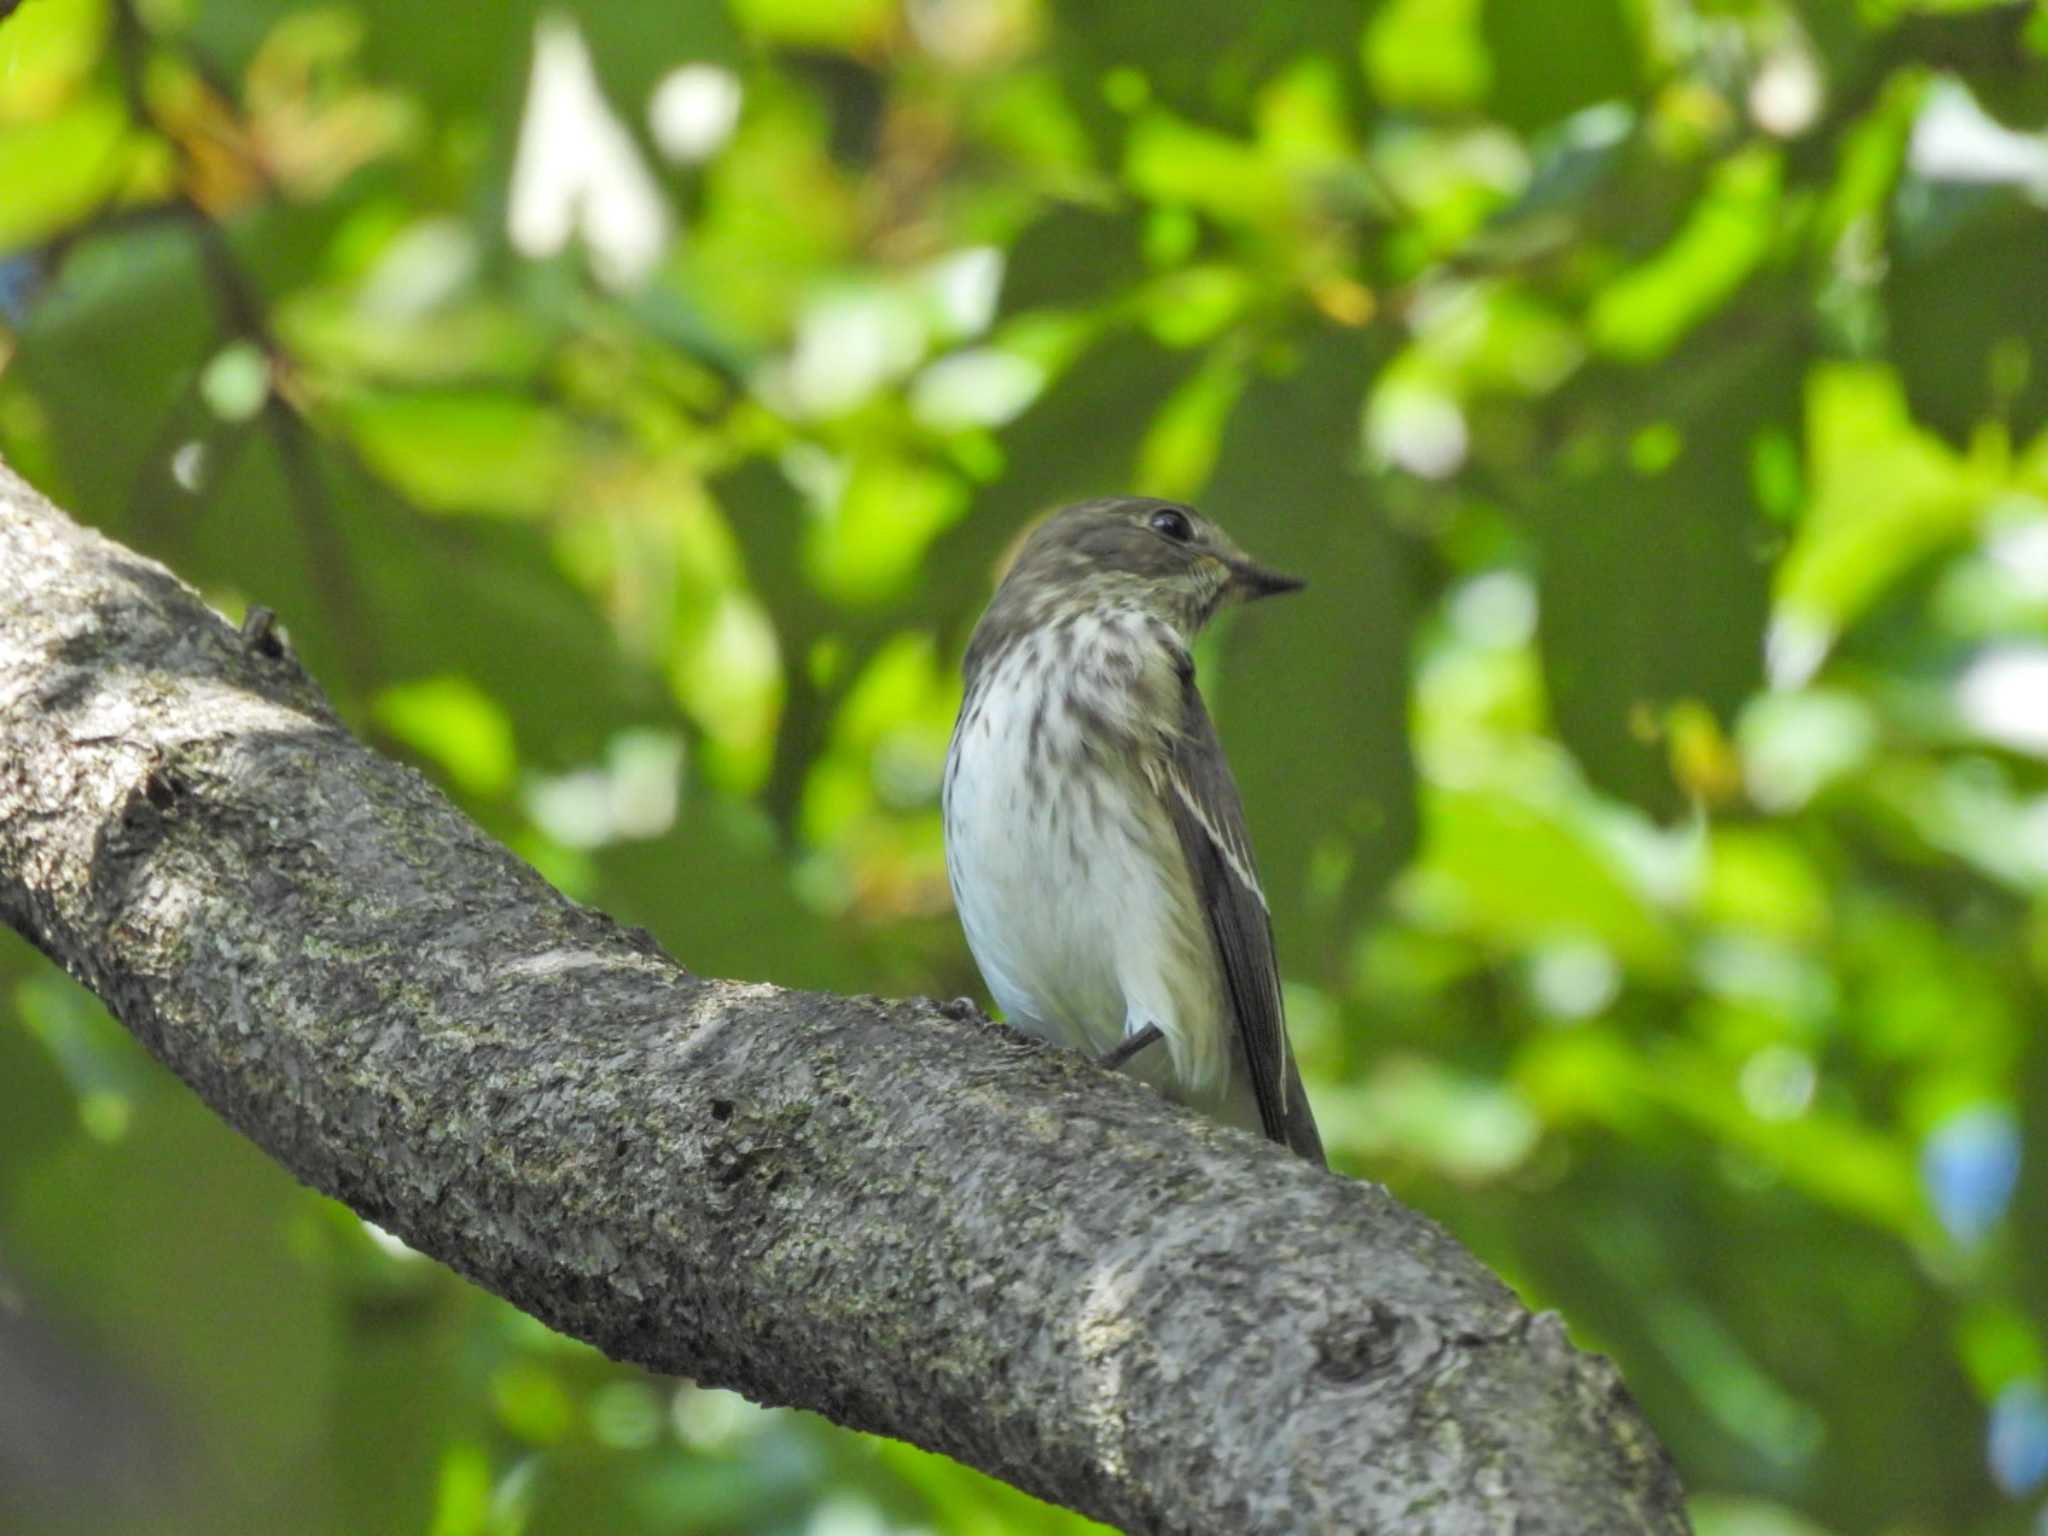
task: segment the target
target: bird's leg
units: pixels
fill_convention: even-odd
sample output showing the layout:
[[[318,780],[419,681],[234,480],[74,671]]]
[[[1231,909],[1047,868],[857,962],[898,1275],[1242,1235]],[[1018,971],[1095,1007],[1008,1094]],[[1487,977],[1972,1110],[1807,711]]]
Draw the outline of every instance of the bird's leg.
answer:
[[[1124,1038],[1118,1045],[1103,1053],[1097,1059],[1098,1065],[1107,1070],[1115,1071],[1149,1046],[1164,1039],[1163,1033],[1156,1024],[1148,1023],[1143,1029]]]

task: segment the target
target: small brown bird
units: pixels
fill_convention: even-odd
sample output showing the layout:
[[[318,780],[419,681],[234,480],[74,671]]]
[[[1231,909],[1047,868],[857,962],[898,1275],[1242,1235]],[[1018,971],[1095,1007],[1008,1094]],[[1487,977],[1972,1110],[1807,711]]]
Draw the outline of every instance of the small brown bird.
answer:
[[[1221,606],[1298,589],[1304,582],[1257,565],[1217,527],[1184,504],[1115,496],[1060,511],[1029,535],[977,627],[964,658],[965,694],[948,753],[944,784],[945,851],[954,900],[980,971],[1014,1027],[1122,1065],[1178,1101],[1265,1136],[1320,1164],[1324,1153],[1287,1038],[1271,929],[1236,787],[1195,681],[1189,644]]]

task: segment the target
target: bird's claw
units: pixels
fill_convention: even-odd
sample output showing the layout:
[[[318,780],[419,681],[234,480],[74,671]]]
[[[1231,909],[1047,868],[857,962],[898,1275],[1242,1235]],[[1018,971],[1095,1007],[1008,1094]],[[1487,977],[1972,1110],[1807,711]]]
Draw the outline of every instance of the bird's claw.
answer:
[[[1098,1064],[1106,1070],[1115,1071],[1148,1047],[1164,1038],[1158,1025],[1149,1023],[1136,1033],[1127,1036],[1114,1047],[1097,1057]]]

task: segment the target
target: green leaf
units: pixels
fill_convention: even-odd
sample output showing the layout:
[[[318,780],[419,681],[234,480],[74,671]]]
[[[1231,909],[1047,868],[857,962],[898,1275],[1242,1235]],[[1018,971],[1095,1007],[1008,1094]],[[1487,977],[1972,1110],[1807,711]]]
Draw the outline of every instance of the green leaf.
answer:
[[[29,311],[8,370],[33,390],[51,425],[50,438],[67,509],[116,535],[138,536],[134,524],[160,523],[166,505],[182,501],[169,472],[169,456],[183,433],[196,438],[204,425],[189,392],[204,357],[216,344],[213,298],[188,231],[160,226],[82,243]]]
[[[1777,595],[1786,610],[1830,635],[1850,625],[1899,578],[1973,528],[1994,486],[1938,440],[1913,425],[1898,375],[1879,365],[1825,365],[1815,368],[1808,385],[1807,432],[1811,498],[1776,576]]]
[[[132,1085],[119,1080],[123,1064],[132,1074],[134,1061],[102,1066],[103,1051],[91,1049],[93,1024],[80,1029],[81,1016],[100,1011],[81,987],[59,973],[11,931],[0,937],[0,1046],[0,1081],[9,1084],[9,1113],[0,1117],[0,1168],[26,1170],[78,1132],[84,1100],[92,1091],[112,1089],[126,1098]],[[94,1021],[107,1036],[118,1032],[110,1020]]]
[[[1894,359],[1915,417],[1956,441],[1966,441],[1983,421],[2002,420],[2016,437],[2030,436],[2048,423],[2048,308],[2039,298],[2048,281],[2048,246],[2041,207],[2017,191],[1909,182],[1898,199],[1901,207],[1944,201],[1955,204],[1954,222],[1937,221],[1922,238],[1894,240],[1884,286],[1884,310]]]
[[[1638,889],[1628,871],[1566,810],[1503,794],[1437,786],[1423,791],[1423,857],[1404,883],[1403,904],[1427,924],[1461,930],[1495,946],[1519,950],[1556,942],[1596,941],[1630,964],[1652,972],[1670,972],[1680,956],[1671,926]]]
[[[1144,494],[1184,500],[1196,495],[1208,480],[1222,446],[1224,426],[1249,381],[1241,364],[1221,350],[1171,396],[1152,423],[1141,446],[1132,488]]]
[[[1361,333],[1333,328],[1322,332],[1285,367],[1254,378],[1229,416],[1203,504],[1257,559],[1312,578],[1306,593],[1256,605],[1238,615],[1223,638],[1213,703],[1244,799],[1285,969],[1305,977],[1328,979],[1340,973],[1354,922],[1377,900],[1416,844],[1415,773],[1408,734],[1409,648],[1417,601],[1404,545],[1362,468],[1357,426],[1360,402],[1378,357]]]
[[[131,164],[127,114],[117,95],[100,91],[47,118],[0,127],[0,215],[0,254],[40,242],[84,219],[106,202],[125,181]]]
[[[812,520],[806,547],[806,566],[819,589],[842,603],[873,604],[898,594],[917,576],[928,545],[964,513],[968,497],[959,477],[928,463],[883,452],[860,455],[846,470],[844,489]]]
[[[430,310],[423,314],[386,312],[361,302],[358,297],[333,289],[313,289],[291,296],[275,308],[274,328],[296,357],[311,365],[392,384],[427,385],[485,380],[516,382],[530,378],[544,359],[549,338],[528,313],[505,303],[481,301]]]
[[[1148,329],[1163,345],[1188,348],[1208,340],[1237,319],[1257,296],[1256,279],[1239,267],[1220,263],[1204,263],[1177,268],[1148,284],[1139,300]]]
[[[111,10],[109,0],[28,0],[7,16],[0,28],[0,124],[40,119],[64,103],[89,75],[101,56],[108,33]]]
[[[1764,1500],[1712,1494],[1693,1498],[1689,1505],[1696,1536],[1835,1536],[1828,1528],[1810,1521],[1786,1505]]]
[[[365,462],[423,510],[527,518],[559,511],[575,468],[575,435],[569,421],[559,413],[531,400],[508,394],[454,391],[441,394],[371,395],[344,406],[342,419]]]
[[[1377,97],[1391,107],[1451,110],[1476,106],[1484,99],[1494,80],[1492,65],[1480,27],[1485,0],[1391,0],[1376,11],[1364,31],[1362,42],[1365,71]]]
[[[371,712],[383,729],[439,766],[460,790],[483,799],[500,796],[510,790],[519,765],[511,723],[497,703],[463,676],[446,674],[384,688],[373,700]]]
[[[1760,827],[1718,826],[1713,829],[1708,847],[1706,879],[1699,899],[1699,915],[1707,921],[1796,943],[1812,943],[1824,940],[1830,927],[1829,890],[1821,875],[1792,838],[1775,830]]]
[[[1749,467],[1759,439],[1797,423],[1801,335],[1788,318],[1773,315],[1760,342],[1732,346],[1704,336],[1687,348],[1685,364],[1647,379],[1633,370],[1587,370],[1579,382],[1588,428],[1580,442],[1585,467],[1567,461],[1553,482],[1541,488],[1530,523],[1539,541],[1539,643],[1558,730],[1595,784],[1663,816],[1677,812],[1691,790],[1673,772],[1673,749],[1698,704],[1724,729],[1762,678],[1771,581],[1770,522]]]
[[[574,1427],[577,1409],[557,1369],[549,1362],[529,1358],[512,1360],[495,1372],[490,1383],[490,1398],[500,1425],[520,1439],[536,1445],[552,1445],[564,1439]]]
[[[1612,356],[1640,364],[1660,358],[1733,295],[1770,252],[1778,231],[1782,163],[1776,151],[1756,146],[1736,154],[1719,166],[1680,232],[1658,255],[1613,281],[1596,299],[1589,316],[1589,334],[1596,347]]]
[[[895,17],[891,0],[844,0],[840,3],[820,5],[807,0],[732,0],[732,11],[740,24],[774,43],[856,52],[880,43]]]
[[[491,1470],[488,1456],[481,1446],[469,1441],[453,1441],[442,1452],[429,1536],[488,1536],[491,1531],[490,1513]]]
[[[1294,178],[1258,146],[1158,109],[1143,114],[1131,127],[1123,164],[1124,179],[1137,193],[1155,202],[1193,207],[1226,223],[1261,229],[1293,219],[1300,200]]]
[[[1377,1160],[1396,1159],[1415,1162],[1449,1179],[1471,1182],[1499,1179],[1521,1165],[1535,1148],[1541,1130],[1535,1116],[1512,1088],[1488,1077],[1474,1077],[1417,1055],[1387,1060],[1366,1082],[1346,1091],[1331,1090],[1317,1095],[1317,1113],[1330,1148]]]
[[[1493,66],[1488,101],[1494,115],[1526,133],[1600,102],[1631,97],[1639,88],[1641,69],[1637,9],[1618,0],[1577,0],[1567,5],[1530,4],[1527,0],[1484,0],[1482,9],[1484,46]]]
[[[1988,1401],[2016,1381],[2039,1379],[2048,1368],[2038,1321],[2010,1304],[1984,1300],[1966,1310],[1956,1325],[1958,1355],[1977,1392]]]

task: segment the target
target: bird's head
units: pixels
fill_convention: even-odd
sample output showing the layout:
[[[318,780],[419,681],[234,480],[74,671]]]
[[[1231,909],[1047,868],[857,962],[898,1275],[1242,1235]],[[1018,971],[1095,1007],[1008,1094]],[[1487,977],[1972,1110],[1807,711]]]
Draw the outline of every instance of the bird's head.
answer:
[[[1306,582],[1256,563],[1214,523],[1182,503],[1126,495],[1084,502],[1055,513],[1026,536],[1002,583],[998,601],[1012,600],[1035,615],[1047,615],[1074,602],[1133,608],[1165,621],[1190,641],[1222,606],[1301,589]]]

